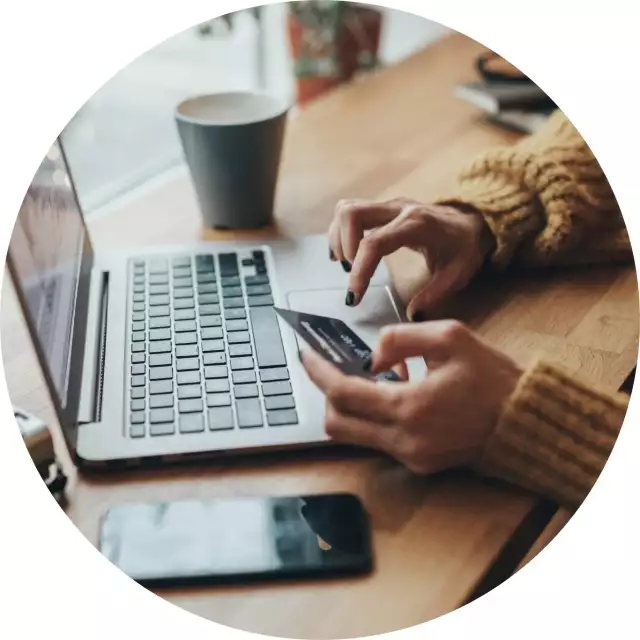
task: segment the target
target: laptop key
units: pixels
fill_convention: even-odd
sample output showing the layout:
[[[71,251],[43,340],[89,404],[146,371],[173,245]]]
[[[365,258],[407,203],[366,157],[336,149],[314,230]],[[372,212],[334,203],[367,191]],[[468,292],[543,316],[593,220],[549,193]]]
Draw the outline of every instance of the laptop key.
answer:
[[[134,294],[144,294],[146,289],[144,284],[138,284],[133,286],[133,290]]]
[[[180,309],[174,311],[174,317],[175,321],[191,320],[195,319],[195,309]]]
[[[151,307],[149,310],[149,317],[151,318],[166,317],[170,316],[170,308],[167,306],[158,306],[156,307]]]
[[[181,299],[189,298],[193,298],[194,293],[192,289],[186,288],[181,288],[179,289],[175,289],[173,294],[174,300]]]
[[[131,349],[132,353],[140,353],[145,351],[145,344],[146,343],[143,342],[139,343],[135,343],[131,345]]]
[[[205,378],[208,379],[227,378],[228,374],[227,367],[224,365],[219,365],[215,366],[205,366]]]
[[[282,367],[286,365],[286,359],[282,342],[279,325],[274,307],[252,307],[250,314],[252,328],[258,366],[260,368]]]
[[[234,429],[234,421],[232,407],[218,407],[218,408],[209,409],[208,416],[209,429],[212,431],[229,430]]]
[[[144,411],[135,411],[131,413],[130,418],[130,424],[144,424],[145,422],[145,415]]]
[[[230,357],[237,357],[248,356],[252,355],[252,349],[250,344],[231,344],[229,348],[229,353]]]
[[[146,367],[145,364],[133,364],[131,367],[131,375],[134,376],[140,375],[144,375],[146,371]]]
[[[145,363],[146,358],[145,353],[133,353],[131,357],[131,360],[132,364],[138,364]]]
[[[150,296],[161,295],[169,295],[169,284],[156,284],[149,286],[149,292]]]
[[[247,398],[254,398],[258,397],[258,388],[256,384],[248,384],[244,385],[234,386],[234,395],[236,399]]]
[[[167,261],[164,259],[157,258],[159,259],[153,259],[149,261],[149,273],[161,273],[166,271],[168,267]]]
[[[164,353],[171,352],[172,348],[171,341],[166,340],[162,341],[151,342],[149,345],[149,353],[151,354]]]
[[[223,338],[223,332],[221,327],[210,327],[204,328],[200,331],[200,336],[202,340],[206,340],[221,339]]]
[[[171,353],[164,353],[160,354],[156,354],[150,355],[149,360],[149,367],[170,366],[172,363],[172,357]]]
[[[214,273],[197,273],[197,280],[199,284],[216,284],[216,277]]]
[[[249,297],[249,306],[253,308],[254,307],[266,307],[274,305],[274,301],[272,295],[261,296]]]
[[[145,409],[146,404],[144,399],[135,399],[131,401],[131,411],[134,412],[140,411],[144,411]]]
[[[200,318],[200,328],[218,327],[222,327],[222,320],[220,316],[205,316]]]
[[[180,433],[186,434],[191,433],[199,433],[205,431],[204,422],[204,417],[202,414],[193,413],[189,414],[180,415],[179,426]]]
[[[171,408],[164,408],[162,409],[154,409],[150,411],[149,418],[150,423],[154,424],[158,424],[172,422],[174,421],[174,410]]]
[[[132,424],[130,427],[130,437],[135,438],[140,438],[145,436],[145,427],[143,422],[139,424]]]
[[[230,287],[239,286],[241,283],[239,276],[227,276],[221,278],[221,287]]]
[[[224,378],[225,379],[216,379],[206,380],[205,384],[205,388],[207,393],[225,393],[229,392],[230,388],[228,379]]]
[[[160,436],[173,435],[175,432],[175,426],[173,422],[169,422],[165,423],[150,424],[150,436]]]
[[[146,392],[145,388],[143,387],[135,387],[137,388],[132,388],[131,391],[130,396],[132,400],[135,399],[141,399],[145,398]]]
[[[224,298],[224,305],[225,309],[229,309],[244,308],[245,304],[244,299],[240,297],[241,298]]]
[[[231,406],[231,396],[227,393],[216,393],[207,395],[207,404],[209,408],[215,407]]]
[[[206,294],[216,294],[217,292],[217,286],[214,284],[199,284],[198,287],[198,291],[199,295]]]
[[[137,332],[133,332],[131,338],[132,342],[144,342],[146,338],[146,333],[143,331],[135,331]]]
[[[238,424],[240,428],[254,428],[263,426],[263,419],[261,406],[259,400],[255,399],[239,399],[235,403],[238,420]]]
[[[131,377],[131,387],[144,387],[146,384],[146,377],[143,375],[137,375]]]
[[[166,328],[170,327],[171,323],[171,319],[168,317],[154,317],[149,319],[149,325],[150,329],[157,329]]]
[[[172,267],[190,266],[191,262],[191,258],[187,256],[177,256],[172,259]]]
[[[245,284],[248,286],[269,284],[269,279],[267,275],[261,274],[263,275],[249,276],[245,278]]]
[[[225,320],[233,320],[246,319],[246,312],[244,308],[239,309],[225,309]]]
[[[271,382],[262,384],[262,391],[264,396],[291,395],[292,393],[292,388],[290,382],[286,381],[279,382]]]
[[[144,321],[146,317],[144,313],[141,312],[137,312],[132,314],[132,318],[133,322]]]
[[[172,393],[167,394],[155,395],[150,397],[150,408],[153,409],[169,408],[173,407],[174,403],[174,397]]]
[[[287,368],[285,367],[279,368],[267,369],[260,371],[260,378],[261,382],[269,382],[282,381],[289,380],[290,376]]]
[[[194,331],[189,333],[180,333],[175,335],[175,343],[177,346],[184,345],[197,344],[198,340],[197,335]]]
[[[173,285],[175,290],[184,289],[193,289],[193,279],[190,277],[182,277],[178,278],[174,278]]]
[[[145,301],[145,296],[143,292],[139,293],[137,293],[133,295],[133,302],[138,303],[144,303]]]
[[[267,414],[267,419],[269,426],[281,426],[298,424],[298,418],[297,413],[293,408],[288,410],[268,411]]]
[[[228,340],[229,344],[241,344],[250,342],[250,336],[248,331],[244,332],[234,332],[228,336]]]
[[[168,273],[163,273],[161,274],[154,274],[150,275],[149,279],[149,283],[151,286],[158,285],[168,285]]]
[[[173,380],[164,380],[162,381],[156,381],[150,382],[149,387],[149,395],[169,394],[173,394]]]
[[[274,396],[265,398],[265,407],[267,411],[271,411],[287,409],[291,409],[295,408],[295,404],[293,396],[288,396],[285,395],[281,396]]]
[[[199,305],[217,304],[219,303],[219,299],[217,294],[200,294],[198,300]]]
[[[255,285],[247,286],[247,294],[249,297],[254,296],[271,295],[272,292],[269,284],[265,284],[263,285]]]
[[[212,352],[223,352],[225,349],[225,344],[223,340],[202,340],[201,346],[203,353]]]
[[[183,267],[173,267],[173,275],[174,279],[189,278],[192,276],[192,272],[190,266],[186,265]]]
[[[183,358],[177,360],[177,371],[199,371],[200,367],[200,363],[198,358]]]
[[[254,366],[254,362],[252,357],[241,357],[239,358],[232,358],[230,359],[232,371],[245,370],[253,370]]]
[[[233,276],[238,274],[238,259],[237,254],[233,253],[221,253],[218,257],[220,269],[221,276]]]
[[[203,354],[203,362],[205,366],[216,365],[222,365],[226,363],[226,354],[223,352],[217,352],[213,353],[209,352]]]
[[[199,384],[201,380],[200,371],[181,371],[183,372],[178,372],[176,377],[178,385],[188,385]]]
[[[202,413],[203,409],[204,409],[202,399],[187,399],[185,400],[180,400],[178,404],[178,410],[180,414],[189,413]]]
[[[194,332],[197,328],[195,320],[186,320],[184,321],[176,321],[174,325],[174,331],[177,333],[190,332]]]
[[[226,328],[227,332],[231,332],[244,331],[248,330],[248,324],[246,320],[228,320],[226,323]]]
[[[172,367],[168,367],[159,367],[151,368],[149,374],[150,380],[153,381],[164,380],[173,378],[173,371]]]
[[[252,370],[242,370],[238,371],[233,371],[232,376],[233,382],[235,385],[242,384],[248,384],[256,382],[256,373]]]
[[[190,345],[182,345],[176,346],[176,350],[175,352],[177,358],[184,358],[197,357],[199,354],[198,348],[196,344],[192,344]]]
[[[194,299],[191,297],[189,298],[174,300],[174,309],[180,310],[185,309],[193,309],[195,306]]]
[[[155,341],[170,340],[171,336],[171,332],[170,328],[163,328],[161,329],[156,329],[150,330],[149,335],[149,341]]]
[[[187,385],[179,387],[178,392],[178,396],[180,400],[190,399],[195,398],[202,398],[202,390],[200,385]]]
[[[150,307],[169,305],[170,300],[168,295],[151,295],[149,298],[149,303]]]
[[[217,304],[209,304],[207,305],[200,305],[199,310],[200,316],[220,316],[220,306]]]
[[[237,298],[243,298],[243,292],[241,286],[235,287],[224,287],[222,291],[224,299]]]

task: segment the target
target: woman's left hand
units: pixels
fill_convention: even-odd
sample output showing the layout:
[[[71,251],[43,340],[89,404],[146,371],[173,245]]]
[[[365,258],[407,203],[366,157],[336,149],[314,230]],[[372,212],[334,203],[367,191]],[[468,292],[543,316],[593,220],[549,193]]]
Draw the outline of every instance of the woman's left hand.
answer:
[[[303,354],[303,364],[311,379],[327,398],[325,425],[327,434],[336,441],[365,446],[382,451],[394,457],[415,473],[431,473],[449,468],[468,465],[480,452],[497,421],[504,403],[514,390],[522,372],[511,359],[487,345],[462,324],[454,321],[442,321],[411,325],[397,325],[385,329],[372,359],[372,372],[384,371],[414,356],[423,356],[429,365],[429,373],[422,381],[376,382],[342,374],[337,368],[313,353]]]

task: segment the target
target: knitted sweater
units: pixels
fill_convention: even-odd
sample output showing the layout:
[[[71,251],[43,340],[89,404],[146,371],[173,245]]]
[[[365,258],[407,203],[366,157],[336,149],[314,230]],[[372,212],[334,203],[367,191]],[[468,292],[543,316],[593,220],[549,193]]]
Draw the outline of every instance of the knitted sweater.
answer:
[[[512,264],[524,266],[633,261],[631,247],[619,207],[609,184],[591,150],[563,113],[557,110],[542,129],[509,148],[501,147],[488,151],[461,173],[456,193],[439,202],[470,208],[482,213],[496,240],[491,262],[497,269]],[[483,474],[504,479],[538,492],[571,509],[577,508],[595,483],[612,449],[626,412],[627,398],[621,394],[611,394],[578,380],[554,365],[539,360],[522,376],[515,391],[505,404],[496,426],[474,468]]]

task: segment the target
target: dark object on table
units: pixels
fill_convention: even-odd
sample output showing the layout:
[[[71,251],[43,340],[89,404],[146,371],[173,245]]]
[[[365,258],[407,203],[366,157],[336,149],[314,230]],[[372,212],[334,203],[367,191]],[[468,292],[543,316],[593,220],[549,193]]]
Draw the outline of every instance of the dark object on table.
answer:
[[[67,479],[56,457],[52,436],[47,426],[39,418],[20,409],[14,407],[14,414],[27,449],[38,472],[53,496],[60,502],[64,500],[64,492],[67,483]]]
[[[479,81],[457,85],[455,93],[456,97],[472,104],[486,113],[489,119],[499,124],[527,133],[532,133],[540,127],[557,107],[551,98],[531,80],[514,67],[492,52],[488,52],[479,56],[476,61],[476,69],[480,77]]]

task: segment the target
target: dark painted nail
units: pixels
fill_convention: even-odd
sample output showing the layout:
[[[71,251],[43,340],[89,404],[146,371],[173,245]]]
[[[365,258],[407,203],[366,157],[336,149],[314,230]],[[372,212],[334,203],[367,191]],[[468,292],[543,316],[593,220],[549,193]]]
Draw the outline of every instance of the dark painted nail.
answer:
[[[346,260],[342,260],[341,263],[342,266],[345,272],[350,273],[352,268],[351,263]]]
[[[331,261],[336,261],[336,258],[334,253],[332,249],[330,247],[329,252],[329,257]]]
[[[411,321],[414,322],[424,322],[426,319],[425,315],[422,311],[418,311],[412,316]]]
[[[363,370],[367,372],[371,370],[372,366],[372,359],[369,355],[369,357],[367,357],[363,363]]]
[[[355,295],[353,291],[348,291],[346,296],[345,303],[348,306],[354,306],[355,300]]]

